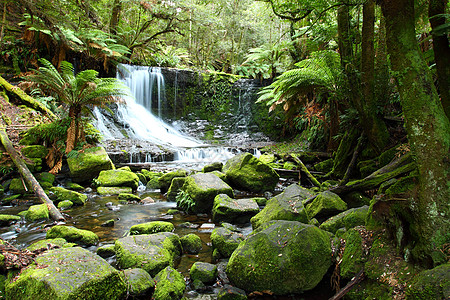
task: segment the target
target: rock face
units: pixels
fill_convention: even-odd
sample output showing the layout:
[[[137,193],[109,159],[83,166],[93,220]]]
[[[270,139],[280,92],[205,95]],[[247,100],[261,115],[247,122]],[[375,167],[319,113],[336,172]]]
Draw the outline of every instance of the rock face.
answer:
[[[101,171],[97,179],[98,185],[104,187],[130,187],[134,190],[136,190],[139,184],[139,177],[134,173],[130,171],[125,170],[121,170],[111,170]]]
[[[267,203],[264,209],[251,219],[253,229],[256,229],[266,222],[273,220],[285,220],[296,221],[304,223],[308,223],[308,217],[302,202],[313,195],[310,191],[296,184],[293,184],[288,187],[280,194],[270,199]]]
[[[127,287],[119,275],[119,272],[100,257],[80,247],[62,248],[46,252],[40,255],[36,259],[36,264],[30,266],[22,271],[15,280],[6,286],[6,295],[7,299],[104,299],[121,299],[127,291]]]
[[[186,193],[190,196],[193,202],[193,206],[191,208],[194,213],[207,213],[211,211],[213,204],[214,199],[217,195],[222,194],[226,194],[230,196],[230,197],[234,197],[233,191],[231,187],[218,177],[211,173],[198,173],[187,177],[182,189]]]
[[[328,219],[321,224],[319,228],[330,232],[335,233],[338,229],[343,228],[349,229],[359,225],[364,225],[367,215],[369,207],[367,206],[361,206],[363,207],[350,209]]]
[[[62,238],[70,242],[76,243],[80,245],[84,245],[88,246],[97,244],[99,239],[97,235],[93,232],[88,230],[84,230],[73,227],[61,225],[57,225],[53,227],[48,231],[47,230],[46,238],[50,239],[55,238]]]
[[[109,170],[114,168],[113,164],[103,147],[94,147],[86,149],[83,153],[79,153],[77,156],[71,157],[67,159],[71,175],[73,181],[78,183],[89,182],[93,179],[97,177],[102,170]]]
[[[309,219],[316,218],[325,218],[336,214],[346,210],[348,205],[336,194],[332,192],[328,191],[324,191],[317,195],[313,202],[307,205],[306,209]]]
[[[152,276],[154,276],[163,269],[168,266],[173,266],[173,262],[175,258],[181,255],[181,245],[178,235],[171,233],[166,232],[162,233],[159,233],[147,235],[137,235],[125,237],[115,241],[115,250],[118,264],[121,269],[133,268],[138,267],[142,268]]]
[[[250,153],[242,153],[228,160],[222,170],[226,175],[231,184],[239,188],[253,192],[257,192],[272,191],[275,187],[279,179],[279,175],[275,172],[273,168],[259,160]]]
[[[213,217],[213,221],[217,223],[224,222],[228,222],[234,224],[241,223],[245,223],[249,222],[251,218],[259,212],[259,206],[254,199],[250,198],[244,199],[233,199],[225,194],[219,194],[214,198],[214,202],[212,210]]]
[[[226,272],[229,278],[234,285],[247,291],[258,291],[269,290],[277,295],[284,295],[292,293],[299,293],[314,288],[321,280],[331,265],[331,244],[328,234],[314,226],[292,221],[271,221],[260,227],[256,232],[241,243],[233,253],[226,268]]]

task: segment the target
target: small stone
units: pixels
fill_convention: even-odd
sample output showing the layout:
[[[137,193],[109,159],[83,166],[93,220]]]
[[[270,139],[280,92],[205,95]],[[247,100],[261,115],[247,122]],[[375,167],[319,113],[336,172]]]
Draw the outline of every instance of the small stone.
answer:
[[[109,219],[111,220],[108,220],[100,225],[103,227],[112,227],[114,226],[115,220],[113,219]]]

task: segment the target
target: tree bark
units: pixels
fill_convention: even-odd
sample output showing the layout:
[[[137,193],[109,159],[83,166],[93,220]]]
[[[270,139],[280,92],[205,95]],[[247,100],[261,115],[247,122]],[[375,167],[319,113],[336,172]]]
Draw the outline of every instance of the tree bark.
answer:
[[[415,23],[414,0],[381,0],[380,4],[386,20],[386,33],[388,50],[398,89],[405,119],[405,125],[413,156],[418,167],[418,191],[410,203],[410,208],[412,212],[411,225],[415,230],[411,243],[413,257],[429,266],[439,262],[433,260],[441,255],[439,248],[450,241],[450,209],[448,203],[450,196],[450,188],[448,184],[450,180],[450,124],[441,104],[428,67],[422,57],[417,42],[415,32]]]
[[[437,75],[442,105],[447,116],[450,120],[450,49],[448,36],[445,33],[441,34],[436,33],[435,30],[437,27],[445,24],[446,20],[445,16],[441,16],[437,17],[437,15],[441,15],[446,13],[447,0],[430,0],[428,13],[432,30],[434,57],[435,60]]]
[[[32,174],[13,146],[6,133],[4,130],[0,130],[0,138],[3,145],[21,174],[27,186],[32,189],[35,194],[40,200],[43,203],[47,205],[51,218],[57,221],[65,220],[64,218],[45,193],[39,183]]]
[[[114,0],[113,5],[111,17],[110,22],[110,33],[116,35],[117,33],[117,29],[120,19],[120,15],[122,8],[121,0]]]

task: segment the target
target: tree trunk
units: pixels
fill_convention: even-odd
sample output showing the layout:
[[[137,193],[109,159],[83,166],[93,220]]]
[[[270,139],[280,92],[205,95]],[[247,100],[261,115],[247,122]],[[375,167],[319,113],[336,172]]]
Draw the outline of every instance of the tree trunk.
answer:
[[[32,174],[13,146],[6,133],[4,130],[0,130],[0,138],[3,145],[21,174],[23,177],[28,187],[32,189],[35,194],[43,203],[47,205],[51,218],[56,221],[65,220],[64,218],[45,193],[39,183]]]
[[[112,12],[110,22],[110,33],[116,35],[117,33],[117,29],[120,19],[120,14],[122,7],[121,0],[114,0],[112,7]]]
[[[414,0],[399,0],[395,1],[383,0],[380,5],[386,20],[386,34],[389,54],[404,113],[406,130],[412,153],[416,162],[419,174],[418,179],[418,191],[412,200],[410,206],[413,215],[410,220],[415,231],[412,242],[412,257],[430,266],[438,262],[434,259],[441,255],[439,248],[450,241],[450,234],[449,230],[450,216],[448,201],[450,197],[449,177],[450,163],[449,151],[450,147],[450,124],[441,104],[428,67],[422,57],[416,40],[415,27]]]
[[[437,27],[445,24],[446,20],[445,16],[436,17],[436,15],[446,14],[447,0],[430,0],[428,13],[432,30],[434,56],[435,62],[442,105],[447,116],[450,120],[450,49],[448,37],[446,33],[438,34],[434,31]]]

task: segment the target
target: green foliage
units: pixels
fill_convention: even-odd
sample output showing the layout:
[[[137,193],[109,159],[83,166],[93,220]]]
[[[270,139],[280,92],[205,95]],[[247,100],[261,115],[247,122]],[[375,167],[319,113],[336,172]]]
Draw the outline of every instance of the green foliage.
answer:
[[[147,64],[152,65],[163,67],[179,67],[186,66],[190,64],[189,55],[186,49],[182,48],[176,48],[170,45],[163,48],[158,51],[153,51],[150,58],[147,62]]]
[[[63,118],[65,119],[58,120],[51,123],[37,125],[31,128],[24,133],[24,138],[31,139],[36,141],[42,143],[52,144],[56,142],[62,142],[66,139],[67,135],[67,130],[70,124],[70,118]]]
[[[194,206],[195,206],[195,203],[191,196],[186,192],[182,190],[180,190],[177,195],[176,198],[177,206],[187,212],[188,212],[192,211]]]

